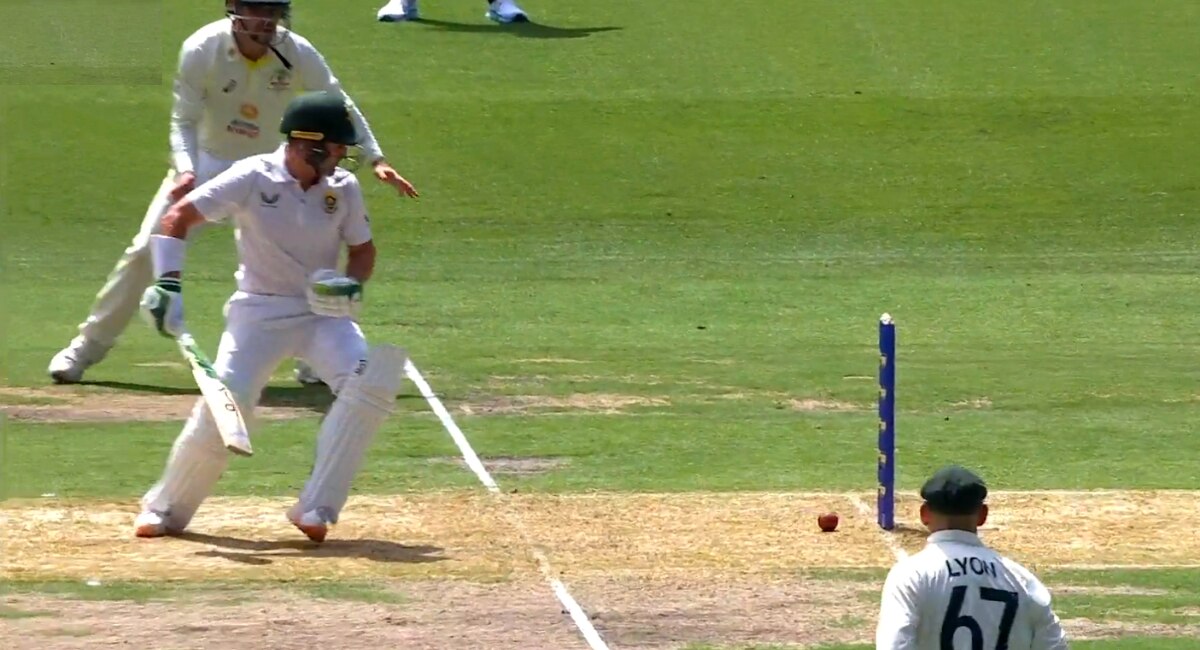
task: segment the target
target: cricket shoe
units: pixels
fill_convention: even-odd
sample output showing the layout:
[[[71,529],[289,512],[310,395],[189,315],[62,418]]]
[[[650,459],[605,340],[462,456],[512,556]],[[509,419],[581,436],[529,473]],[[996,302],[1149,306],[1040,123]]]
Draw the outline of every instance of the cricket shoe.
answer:
[[[328,508],[320,507],[304,513],[298,517],[289,512],[288,517],[292,524],[307,536],[311,541],[320,543],[325,540],[329,526],[336,520]]]
[[[148,510],[140,513],[135,520],[135,536],[142,538],[153,538],[162,537],[171,534],[177,534],[183,531],[169,527],[167,518],[163,513],[156,511]]]
[[[381,22],[399,22],[419,20],[419,12],[417,0],[390,0],[387,4],[378,10],[377,15],[377,20]]]
[[[493,0],[490,4],[488,10],[485,15],[489,19],[495,22],[504,24],[513,23],[523,23],[529,21],[527,14],[512,0]]]
[[[309,365],[301,361],[297,360],[293,374],[294,379],[299,383],[303,385],[320,385],[325,383],[312,369]]]
[[[102,360],[111,348],[81,336],[77,336],[67,347],[57,353],[52,359],[48,367],[48,373],[54,382],[60,384],[78,383],[82,380],[85,370]]]

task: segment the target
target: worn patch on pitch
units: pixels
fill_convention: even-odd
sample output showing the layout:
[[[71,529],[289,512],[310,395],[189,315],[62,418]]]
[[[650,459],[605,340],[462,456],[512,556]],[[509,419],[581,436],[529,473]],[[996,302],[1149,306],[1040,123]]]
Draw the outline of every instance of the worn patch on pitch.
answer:
[[[1200,539],[1191,533],[1192,524],[1200,515],[1200,492],[1188,490],[1137,491],[1133,490],[1098,490],[1094,491],[1057,491],[997,492],[989,496],[990,518],[980,532],[985,541],[1036,571],[1042,567],[1093,568],[1132,566],[1200,566]],[[912,521],[919,505],[919,496],[902,494],[897,505],[901,517]]]
[[[534,572],[526,543],[512,525],[517,520],[556,567],[575,576],[729,579],[740,576],[780,577],[813,568],[889,567],[895,559],[871,513],[860,513],[854,502],[870,495],[837,493],[517,494],[494,495],[475,491],[447,491],[393,496],[353,496],[326,545],[309,544],[283,517],[291,500],[225,497],[207,500],[185,537],[141,541],[131,535],[137,500],[119,504],[39,499],[6,502],[0,509],[0,530],[7,531],[4,552],[0,557],[0,579],[99,578],[283,579],[333,575],[344,577],[453,577],[497,580]],[[1064,492],[995,493],[991,498],[992,518],[981,532],[985,541],[1034,569],[1134,566],[1195,566],[1200,555],[1200,538],[1190,534],[1190,523],[1200,517],[1200,499],[1195,491],[1112,491],[1088,493]],[[914,527],[891,535],[910,553],[921,549],[925,535]],[[815,518],[826,510],[840,513],[841,523],[836,533],[820,533]],[[916,497],[903,495],[899,504],[899,520],[911,525],[916,512]]]
[[[799,398],[793,398],[788,400],[788,404],[792,410],[807,412],[843,412],[864,411],[872,407],[844,401],[829,399]]]
[[[308,543],[283,517],[291,499],[214,498],[206,502],[185,537],[142,540],[131,536],[136,500],[121,504],[37,499],[0,504],[0,530],[6,531],[0,581],[230,581],[251,590],[274,589],[268,582],[318,580],[383,583],[405,595],[398,604],[314,601],[287,594],[248,596],[244,601],[147,604],[84,602],[13,592],[3,596],[5,607],[53,615],[0,620],[4,636],[21,640],[17,648],[84,647],[119,641],[139,645],[142,620],[171,620],[153,631],[161,646],[200,647],[219,642],[226,648],[302,648],[312,634],[349,623],[362,640],[384,647],[519,649],[578,644],[578,637],[531,560],[530,545],[537,545],[610,643],[623,649],[672,650],[687,644],[733,645],[868,642],[875,622],[879,585],[854,578],[858,568],[886,569],[895,559],[884,537],[891,535],[910,553],[920,549],[925,535],[912,527],[916,501],[910,494],[900,499],[899,519],[910,527],[886,535],[855,505],[871,497],[866,493],[490,494],[477,491],[447,491],[390,496],[353,497],[325,545]],[[1200,511],[1198,492],[998,492],[991,497],[993,520],[982,532],[986,541],[1038,571],[1055,567],[1195,566],[1200,543],[1187,529]],[[1063,622],[1076,639],[1127,635],[1186,636],[1200,633],[1196,626],[1070,619]],[[842,515],[838,533],[820,533],[815,517],[831,509]],[[1065,590],[1098,593],[1101,588],[1068,586]]]
[[[570,462],[570,458],[562,457],[506,457],[495,456],[480,460],[491,475],[530,476],[542,474],[566,467]],[[452,457],[435,457],[427,460],[434,464],[453,464],[466,469],[467,465],[461,456]]]
[[[519,395],[497,396],[467,400],[458,405],[458,410],[467,415],[548,414],[553,413],[587,412],[593,414],[618,414],[634,407],[670,406],[670,402],[666,398],[606,393],[577,393],[564,396],[540,395]]]
[[[37,388],[15,387],[0,387],[0,412],[12,420],[50,423],[73,422],[131,422],[182,421],[188,417],[199,396],[199,390],[165,389],[161,392],[129,390],[88,385],[74,385]],[[255,411],[256,418],[269,420],[311,417],[323,413],[332,397],[326,395],[329,390],[318,387],[272,388],[265,390],[263,401]]]

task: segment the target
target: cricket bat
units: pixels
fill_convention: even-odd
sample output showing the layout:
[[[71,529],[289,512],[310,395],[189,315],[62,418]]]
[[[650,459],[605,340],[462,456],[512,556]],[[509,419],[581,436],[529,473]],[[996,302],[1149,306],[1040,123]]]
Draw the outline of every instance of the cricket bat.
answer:
[[[253,453],[245,421],[232,393],[219,378],[210,361],[204,354],[190,334],[185,332],[176,339],[181,352],[187,361],[205,402],[211,412],[226,448],[233,453],[252,457]]]

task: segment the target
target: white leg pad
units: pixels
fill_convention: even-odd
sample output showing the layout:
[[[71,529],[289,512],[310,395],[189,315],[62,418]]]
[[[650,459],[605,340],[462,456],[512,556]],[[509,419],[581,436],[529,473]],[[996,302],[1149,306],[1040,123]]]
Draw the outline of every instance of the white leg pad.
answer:
[[[330,523],[336,523],[337,517],[348,498],[352,480],[362,463],[365,452],[387,416],[393,412],[407,354],[402,348],[391,346],[377,346],[370,349],[365,366],[360,372],[348,379],[322,423],[317,442],[316,457],[312,473],[291,513],[295,519],[312,510],[322,509]]]
[[[192,414],[174,444],[161,479],[142,498],[143,509],[163,513],[168,529],[182,531],[188,524],[203,501],[210,495],[228,463],[229,455],[225,449],[214,421],[204,402],[201,398],[193,409]]]

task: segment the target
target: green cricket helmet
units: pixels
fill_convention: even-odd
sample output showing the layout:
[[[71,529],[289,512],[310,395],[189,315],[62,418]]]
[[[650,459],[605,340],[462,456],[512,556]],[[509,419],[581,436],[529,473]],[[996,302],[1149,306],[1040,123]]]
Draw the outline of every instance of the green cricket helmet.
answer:
[[[360,137],[352,119],[348,100],[342,94],[325,91],[302,93],[291,100],[284,112],[280,128],[281,133],[291,138],[321,142],[329,142],[351,146],[358,144]]]
[[[361,151],[358,146],[361,137],[351,117],[349,100],[343,94],[324,91],[318,91],[301,94],[292,99],[284,111],[280,126],[280,132],[290,139],[312,142],[312,155],[309,162],[315,165],[329,159],[326,144],[330,143],[348,146],[347,154],[340,159],[349,163],[342,166],[352,169],[356,168]]]

